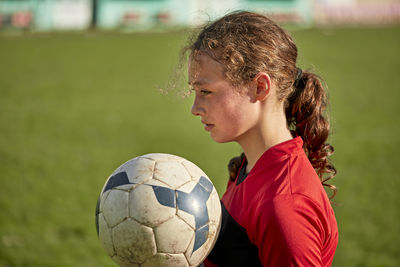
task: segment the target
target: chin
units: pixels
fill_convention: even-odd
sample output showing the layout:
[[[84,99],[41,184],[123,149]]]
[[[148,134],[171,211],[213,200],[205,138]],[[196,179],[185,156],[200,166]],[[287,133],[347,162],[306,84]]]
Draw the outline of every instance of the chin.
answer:
[[[211,134],[211,137],[215,142],[220,143],[228,143],[233,141],[235,141],[229,138],[218,136],[214,136],[216,135]]]

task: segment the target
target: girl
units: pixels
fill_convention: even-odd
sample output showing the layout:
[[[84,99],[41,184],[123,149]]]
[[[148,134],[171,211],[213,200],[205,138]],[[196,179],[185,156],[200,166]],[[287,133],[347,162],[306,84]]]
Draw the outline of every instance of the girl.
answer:
[[[322,185],[332,188],[335,194],[335,188],[324,183],[337,172],[328,159],[334,149],[326,143],[329,132],[329,123],[324,113],[327,102],[326,95],[320,80],[315,74],[296,68],[297,48],[289,34],[265,16],[249,12],[234,12],[205,27],[188,49],[190,53],[188,66],[189,82],[196,94],[191,113],[200,117],[205,129],[216,142],[237,142],[245,153],[233,159],[229,164],[230,179],[221,201],[223,213],[221,230],[217,242],[204,264],[210,266],[331,266],[338,239],[338,230],[333,210]]]

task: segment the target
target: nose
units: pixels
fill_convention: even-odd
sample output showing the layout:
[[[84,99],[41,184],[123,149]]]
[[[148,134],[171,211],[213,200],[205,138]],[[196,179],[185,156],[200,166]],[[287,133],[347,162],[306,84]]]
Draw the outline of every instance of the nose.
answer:
[[[199,96],[195,96],[194,102],[191,109],[191,113],[196,116],[200,116],[204,115],[205,111],[204,107],[202,106],[200,102],[201,102],[198,97]]]

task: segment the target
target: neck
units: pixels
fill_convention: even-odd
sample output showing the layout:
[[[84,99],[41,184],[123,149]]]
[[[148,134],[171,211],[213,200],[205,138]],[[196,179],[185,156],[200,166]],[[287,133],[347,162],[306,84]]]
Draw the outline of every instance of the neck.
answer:
[[[264,113],[260,119],[260,123],[255,127],[241,137],[237,141],[242,148],[246,156],[248,162],[246,171],[249,172],[254,166],[258,160],[262,155],[266,151],[270,148],[278,144],[289,140],[293,138],[287,125],[286,117],[283,111],[283,106],[275,110],[271,110]]]

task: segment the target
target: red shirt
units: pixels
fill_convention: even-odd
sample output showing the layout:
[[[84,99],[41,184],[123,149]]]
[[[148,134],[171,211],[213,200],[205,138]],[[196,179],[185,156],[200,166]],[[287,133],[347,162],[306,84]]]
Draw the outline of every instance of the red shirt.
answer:
[[[293,139],[270,148],[262,155],[253,168],[246,176],[244,172],[245,166],[244,162],[235,181],[229,181],[221,202],[225,213],[219,238],[205,266],[213,266],[210,261],[219,266],[228,266],[224,263],[229,259],[231,267],[240,261],[239,257],[254,261],[253,265],[268,266],[331,266],[338,240],[338,231],[334,213],[329,200],[319,178],[308,159],[302,147],[304,143],[299,136]],[[242,237],[236,239],[233,235],[242,231]],[[242,240],[240,244],[229,244],[236,240]],[[247,250],[247,246],[249,253],[241,255],[241,250]],[[249,245],[244,241],[243,236],[248,237]],[[236,227],[243,230],[230,230]]]

